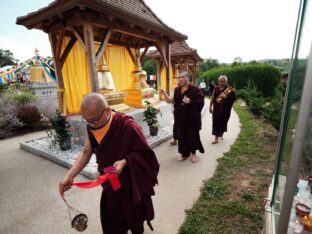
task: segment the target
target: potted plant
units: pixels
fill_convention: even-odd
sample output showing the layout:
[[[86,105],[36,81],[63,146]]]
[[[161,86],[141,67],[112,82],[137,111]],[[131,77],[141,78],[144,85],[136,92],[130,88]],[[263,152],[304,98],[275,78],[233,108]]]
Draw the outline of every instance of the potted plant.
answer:
[[[160,109],[158,108],[153,107],[149,101],[145,101],[146,105],[146,108],[143,114],[144,118],[143,119],[144,123],[145,121],[149,127],[150,133],[151,136],[155,136],[158,134],[158,130],[160,126],[158,122],[157,115],[158,114],[162,115],[161,114]]]
[[[70,128],[71,126],[67,119],[65,115],[63,115],[60,111],[56,111],[56,113],[49,119],[50,125],[49,134],[52,138],[52,145],[59,145],[61,150],[65,151],[71,149],[71,135]]]

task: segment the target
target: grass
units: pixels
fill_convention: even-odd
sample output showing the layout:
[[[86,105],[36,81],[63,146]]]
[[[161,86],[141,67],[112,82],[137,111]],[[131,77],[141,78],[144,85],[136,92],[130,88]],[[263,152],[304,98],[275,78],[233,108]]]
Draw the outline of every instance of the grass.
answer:
[[[247,107],[243,107],[238,103],[233,106],[239,116],[241,124],[241,131],[236,141],[232,146],[229,152],[225,153],[223,158],[219,159],[217,168],[214,175],[211,179],[205,181],[200,196],[191,209],[186,211],[186,218],[179,231],[180,234],[235,233],[260,233],[262,229],[264,212],[265,200],[272,177],[274,162],[277,134],[276,130],[262,119],[257,119],[248,111]]]

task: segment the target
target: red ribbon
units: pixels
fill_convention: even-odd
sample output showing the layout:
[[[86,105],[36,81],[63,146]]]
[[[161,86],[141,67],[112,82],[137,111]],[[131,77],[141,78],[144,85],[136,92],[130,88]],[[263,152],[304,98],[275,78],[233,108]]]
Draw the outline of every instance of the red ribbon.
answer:
[[[76,186],[80,188],[87,189],[93,188],[98,186],[102,184],[106,181],[109,180],[111,184],[113,190],[116,191],[119,189],[120,189],[121,185],[119,180],[116,174],[106,174],[98,177],[96,181],[87,182],[83,182],[73,183],[72,186]]]
[[[76,186],[83,189],[88,189],[96,187],[102,184],[108,180],[110,181],[111,185],[113,190],[116,191],[121,188],[121,185],[119,180],[116,174],[106,174],[98,177],[96,181],[87,182],[83,182],[73,183],[72,186]],[[67,202],[64,197],[64,194],[61,194],[62,199],[67,203]]]

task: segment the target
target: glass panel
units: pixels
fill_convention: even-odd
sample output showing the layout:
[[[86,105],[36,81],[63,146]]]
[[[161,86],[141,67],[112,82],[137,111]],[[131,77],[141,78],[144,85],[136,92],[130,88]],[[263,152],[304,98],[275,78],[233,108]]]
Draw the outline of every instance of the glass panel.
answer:
[[[273,192],[272,204],[274,215],[275,228],[278,226],[280,212],[282,205],[287,173],[291,156],[291,152],[294,136],[296,129],[297,118],[299,110],[305,75],[307,64],[307,58],[309,54],[312,38],[312,32],[311,28],[312,20],[312,10],[311,5],[306,0],[302,0],[301,2],[296,34],[292,58],[292,63],[289,74],[287,93],[285,100],[279,143],[277,151],[277,160]],[[312,150],[312,142],[306,147]],[[303,189],[299,187],[299,191]],[[309,151],[311,156],[312,151]],[[311,130],[311,137],[312,135],[312,128]],[[312,155],[311,157],[311,163],[312,161]]]

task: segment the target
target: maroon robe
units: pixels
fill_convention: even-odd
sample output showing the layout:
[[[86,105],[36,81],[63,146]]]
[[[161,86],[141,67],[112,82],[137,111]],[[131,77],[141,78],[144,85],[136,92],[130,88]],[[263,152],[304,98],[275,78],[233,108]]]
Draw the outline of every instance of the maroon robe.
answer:
[[[204,95],[200,89],[196,86],[189,84],[188,88],[182,95],[181,91],[181,87],[176,87],[174,91],[174,111],[176,132],[178,139],[178,151],[182,156],[184,158],[189,157],[191,153],[195,153],[197,149],[202,153],[204,153],[204,149],[201,142],[199,132],[201,128],[201,111],[204,105]],[[182,101],[185,95],[187,97],[191,100],[189,104],[184,104]]]
[[[122,187],[116,192],[113,191],[109,183],[104,183],[100,207],[101,211],[101,220],[103,233],[108,234],[125,234],[129,229],[134,233],[143,233],[144,230],[143,225],[145,219],[151,228],[150,222],[154,217],[154,211],[151,196],[155,194],[153,188],[157,183],[157,177],[159,169],[159,164],[153,151],[148,144],[143,134],[140,126],[130,117],[120,113],[116,112],[113,118],[110,128],[99,146],[88,126],[87,130],[91,145],[96,155],[98,166],[98,171],[103,175],[103,169],[112,165],[119,160],[126,159],[127,163],[119,177]]]
[[[216,101],[217,97],[229,87],[233,89],[232,87],[228,86],[226,86],[222,91],[218,85],[215,89],[213,97],[213,119],[212,134],[218,137],[222,136],[224,132],[227,132],[227,124],[231,114],[231,110],[234,102],[236,98],[236,95],[234,90],[230,93],[228,94],[226,99],[224,99],[219,103]]]
[[[174,117],[173,132],[173,138],[174,140],[178,140],[178,132],[176,122],[176,116],[174,112]]]

